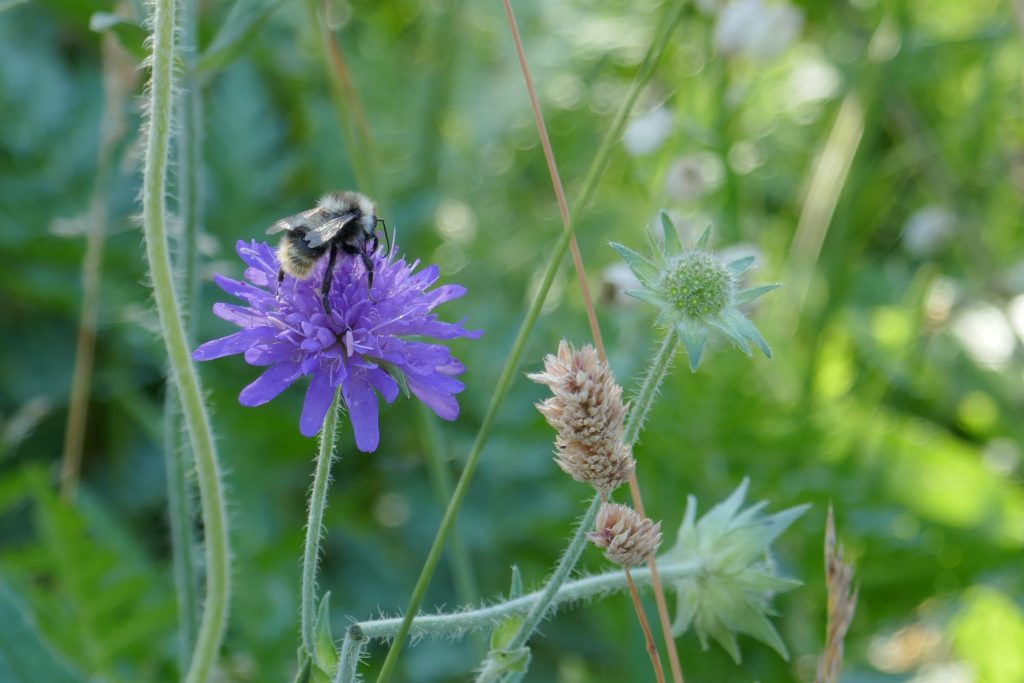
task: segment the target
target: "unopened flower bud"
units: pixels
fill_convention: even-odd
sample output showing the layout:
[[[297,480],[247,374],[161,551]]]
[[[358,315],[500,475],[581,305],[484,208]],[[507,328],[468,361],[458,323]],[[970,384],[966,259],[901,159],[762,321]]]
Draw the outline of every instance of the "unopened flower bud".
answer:
[[[604,555],[611,562],[626,567],[637,566],[645,562],[647,558],[656,552],[662,541],[661,524],[640,515],[630,507],[620,504],[604,503],[599,511],[594,532],[589,533],[589,537],[594,544],[605,550]]]

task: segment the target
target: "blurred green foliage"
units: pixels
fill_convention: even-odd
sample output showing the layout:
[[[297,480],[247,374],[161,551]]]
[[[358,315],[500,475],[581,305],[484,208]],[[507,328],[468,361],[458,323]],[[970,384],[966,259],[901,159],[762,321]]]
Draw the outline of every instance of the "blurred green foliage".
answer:
[[[776,600],[790,663],[747,638],[741,667],[717,648],[703,654],[691,633],[680,640],[684,671],[694,681],[812,680],[824,630],[823,521],[829,499],[861,582],[860,602],[847,643],[847,681],[936,680],[1006,683],[1024,680],[1024,504],[1021,451],[1024,441],[1024,240],[1021,222],[1024,181],[1021,3],[980,0],[802,2],[806,19],[798,42],[772,61],[715,55],[712,16],[690,11],[634,116],[663,105],[673,123],[658,150],[633,156],[620,146],[577,232],[592,284],[605,295],[598,310],[614,369],[630,389],[655,339],[652,310],[623,304],[600,279],[616,258],[609,239],[640,249],[656,211],[664,206],[694,232],[711,221],[720,248],[737,244],[760,257],[753,283],[784,282],[752,314],[776,353],[772,361],[713,347],[697,375],[678,363],[636,451],[648,513],[675,530],[690,492],[708,507],[750,475],[753,500],[815,505],[780,541],[777,562],[806,585]],[[57,499],[55,492],[80,310],[80,273],[104,101],[100,36],[88,28],[96,11],[125,16],[119,35],[131,43],[142,7],[89,0],[44,0],[0,5],[0,298],[0,592],[0,680],[174,681],[177,651],[162,453],[163,360],[137,229],[139,85],[132,69],[118,72],[132,95],[120,103],[130,119],[105,199],[109,212],[95,378],[91,389],[82,488],[73,507]],[[307,207],[325,189],[355,187],[360,165],[374,169],[381,210],[409,256],[440,264],[446,280],[467,284],[470,294],[443,313],[487,331],[482,341],[454,344],[468,369],[459,422],[438,426],[453,472],[460,466],[560,222],[500,3],[329,1],[326,11],[373,131],[372,147],[353,163],[332,97],[318,29],[303,4],[237,1],[201,7],[200,45],[230,46],[205,62],[201,338],[224,335],[229,327],[207,312],[222,295],[211,285],[211,273],[241,274],[233,243],[259,236],[274,219]],[[299,558],[314,443],[298,435],[299,390],[255,410],[238,406],[236,395],[257,373],[236,358],[203,365],[230,494],[235,591],[223,663],[225,681],[290,681],[297,641]],[[383,409],[383,445],[374,456],[359,454],[344,433],[329,503],[321,586],[331,592],[335,626],[403,608],[444,509],[429,482],[423,454],[430,435],[410,401]],[[550,432],[532,406],[543,390],[521,378],[506,402],[458,524],[484,597],[505,591],[515,562],[528,588],[543,581],[588,493],[552,466]],[[517,2],[517,11],[570,201],[664,11],[661,2]],[[534,641],[530,680],[620,682],[648,677],[647,655],[625,596],[560,614]],[[564,337],[580,344],[589,338],[581,298],[568,265],[558,279],[526,355],[530,369]],[[406,681],[458,681],[484,654],[484,641],[469,638],[459,643],[421,643],[403,656]],[[711,169],[697,198],[673,186],[676,159],[695,153]],[[450,573],[439,572],[425,604],[456,605]],[[583,567],[604,568],[599,552],[589,550]]]

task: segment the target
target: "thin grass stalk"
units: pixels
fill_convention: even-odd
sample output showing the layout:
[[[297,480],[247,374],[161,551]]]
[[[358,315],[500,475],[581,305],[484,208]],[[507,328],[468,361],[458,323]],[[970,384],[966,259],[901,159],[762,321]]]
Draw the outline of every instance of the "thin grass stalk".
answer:
[[[554,154],[514,13],[510,0],[502,0],[530,100],[536,124],[565,230],[572,233],[572,221]],[[574,265],[595,347],[601,360],[607,364],[608,360],[602,334],[588,283],[585,266],[574,234],[569,242]],[[657,572],[656,560],[653,556],[648,561],[651,566],[657,609],[675,683],[683,683],[682,669],[671,627],[664,591]],[[639,513],[644,514],[642,495],[635,470],[629,474],[629,481],[631,496]],[[651,633],[646,615],[637,602],[637,615],[646,636]],[[670,23],[671,31],[681,18],[684,7],[684,3],[678,3]],[[657,650],[652,641],[646,644],[657,659]],[[659,661],[656,674],[662,676]]]
[[[108,197],[113,175],[115,153],[125,130],[124,108],[128,93],[121,83],[127,55],[111,34],[105,34],[102,40],[104,99],[104,108],[97,154],[97,169],[88,215],[88,232],[81,273],[82,289],[81,317],[77,333],[75,361],[69,400],[64,442],[60,483],[62,501],[73,502],[80,477],[95,355],[106,231]]]
[[[563,231],[551,251],[551,257],[540,286],[524,318],[498,381],[468,458],[416,584],[408,607],[377,679],[378,683],[384,683],[390,679],[437,564],[439,557],[469,486],[499,409],[504,400],[519,364],[526,341],[536,322],[575,228],[573,223],[569,231]],[[610,159],[612,149],[621,136],[630,113],[642,89],[649,79],[682,14],[681,9],[663,26],[663,30],[649,48],[628,93],[607,132],[589,169],[580,194],[573,207],[573,213],[579,217],[590,200]]]
[[[194,346],[196,322],[198,318],[198,243],[200,216],[199,183],[201,156],[201,86],[196,76],[198,17],[197,0],[182,0],[179,33],[182,65],[180,89],[177,95],[177,117],[179,132],[176,141],[177,188],[179,217],[182,225],[175,255],[175,273],[185,319],[187,341],[190,347]],[[181,671],[187,671],[199,624],[200,615],[199,592],[199,571],[196,566],[193,488],[188,478],[195,462],[187,441],[176,387],[172,381],[167,381],[164,405],[164,453],[172,559],[179,619],[179,654]]]
[[[452,478],[446,461],[439,431],[433,415],[425,404],[417,402],[417,414],[420,433],[424,441],[427,462],[432,486],[439,502],[442,506],[451,498],[453,486]],[[457,528],[451,539],[449,560],[457,598],[462,605],[474,604],[480,600],[480,593],[476,576],[470,557],[462,538]]]
[[[317,599],[316,578],[323,525],[323,517],[330,480],[330,470],[334,457],[341,388],[335,394],[320,434],[320,440],[313,483],[311,489],[304,547],[301,587],[301,621],[300,628],[302,645],[315,663],[320,664],[316,642],[316,627]]]
[[[643,629],[648,652],[652,663],[652,667],[655,673],[657,683],[665,683],[664,674],[657,647],[654,644],[654,638],[648,621],[643,615],[645,614],[642,602],[636,586],[633,580],[629,569],[625,567],[624,572],[629,591],[630,596],[636,611],[641,617],[640,622]]]
[[[185,683],[206,683],[216,662],[227,622],[230,593],[230,569],[228,525],[217,453],[199,379],[191,360],[180,308],[174,285],[167,238],[166,201],[167,170],[173,94],[175,19],[175,0],[154,0],[152,23],[152,51],[147,140],[144,162],[142,205],[147,257],[157,309],[169,358],[172,378],[178,388],[196,462],[206,538],[206,595],[197,639]]]

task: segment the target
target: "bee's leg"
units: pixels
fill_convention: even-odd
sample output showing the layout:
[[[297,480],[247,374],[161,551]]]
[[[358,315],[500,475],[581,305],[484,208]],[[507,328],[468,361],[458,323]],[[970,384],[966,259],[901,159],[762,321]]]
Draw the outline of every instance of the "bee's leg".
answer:
[[[285,276],[285,272],[283,268],[282,267],[279,271],[277,279],[278,289],[282,283]]]
[[[328,295],[330,290],[337,253],[337,246],[332,243],[330,248],[330,252],[321,289],[322,301],[325,313],[330,315],[331,309],[329,304]]]
[[[364,249],[359,251],[364,266],[368,275],[368,289],[372,290],[375,269],[373,262]]]

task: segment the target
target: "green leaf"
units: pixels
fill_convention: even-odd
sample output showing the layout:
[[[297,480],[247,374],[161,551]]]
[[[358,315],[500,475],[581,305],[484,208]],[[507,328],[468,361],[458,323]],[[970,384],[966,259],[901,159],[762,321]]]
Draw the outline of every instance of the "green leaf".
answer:
[[[647,287],[652,287],[658,278],[658,271],[655,265],[638,253],[619,243],[611,242],[610,246],[617,251],[640,281]]]
[[[499,623],[492,631],[490,639],[490,647],[492,651],[504,651],[512,641],[523,621],[523,617],[516,615],[508,618]]]
[[[531,653],[529,647],[524,647],[509,651],[492,651],[489,655],[490,659],[498,665],[500,671],[509,672],[525,673],[528,669],[531,658]]]
[[[780,287],[781,283],[775,283],[746,289],[739,291],[735,297],[735,304],[740,305],[751,302],[759,297]]]
[[[206,78],[236,59],[277,8],[283,4],[283,0],[236,0],[216,35],[199,57],[197,68],[200,78]]]
[[[328,590],[324,595],[318,608],[315,627],[316,635],[316,664],[329,672],[336,671],[338,664],[338,655],[335,642],[330,628],[329,605],[330,593]]]
[[[668,255],[677,255],[683,253],[683,247],[677,230],[671,219],[666,211],[662,210],[660,213],[660,218],[663,230],[665,242],[665,250]]]
[[[32,615],[16,594],[6,583],[0,582],[0,679],[14,681],[45,681],[49,683],[82,683],[85,679],[71,668],[52,648],[41,633]]]
[[[521,574],[517,565],[512,565],[511,570],[511,583],[509,595],[509,599],[514,599],[523,595],[523,584]]]
[[[91,15],[89,23],[90,30],[97,33],[111,32],[115,35],[119,43],[137,60],[145,59],[148,54],[145,44],[148,33],[143,27],[128,18],[108,12],[97,12]]]

